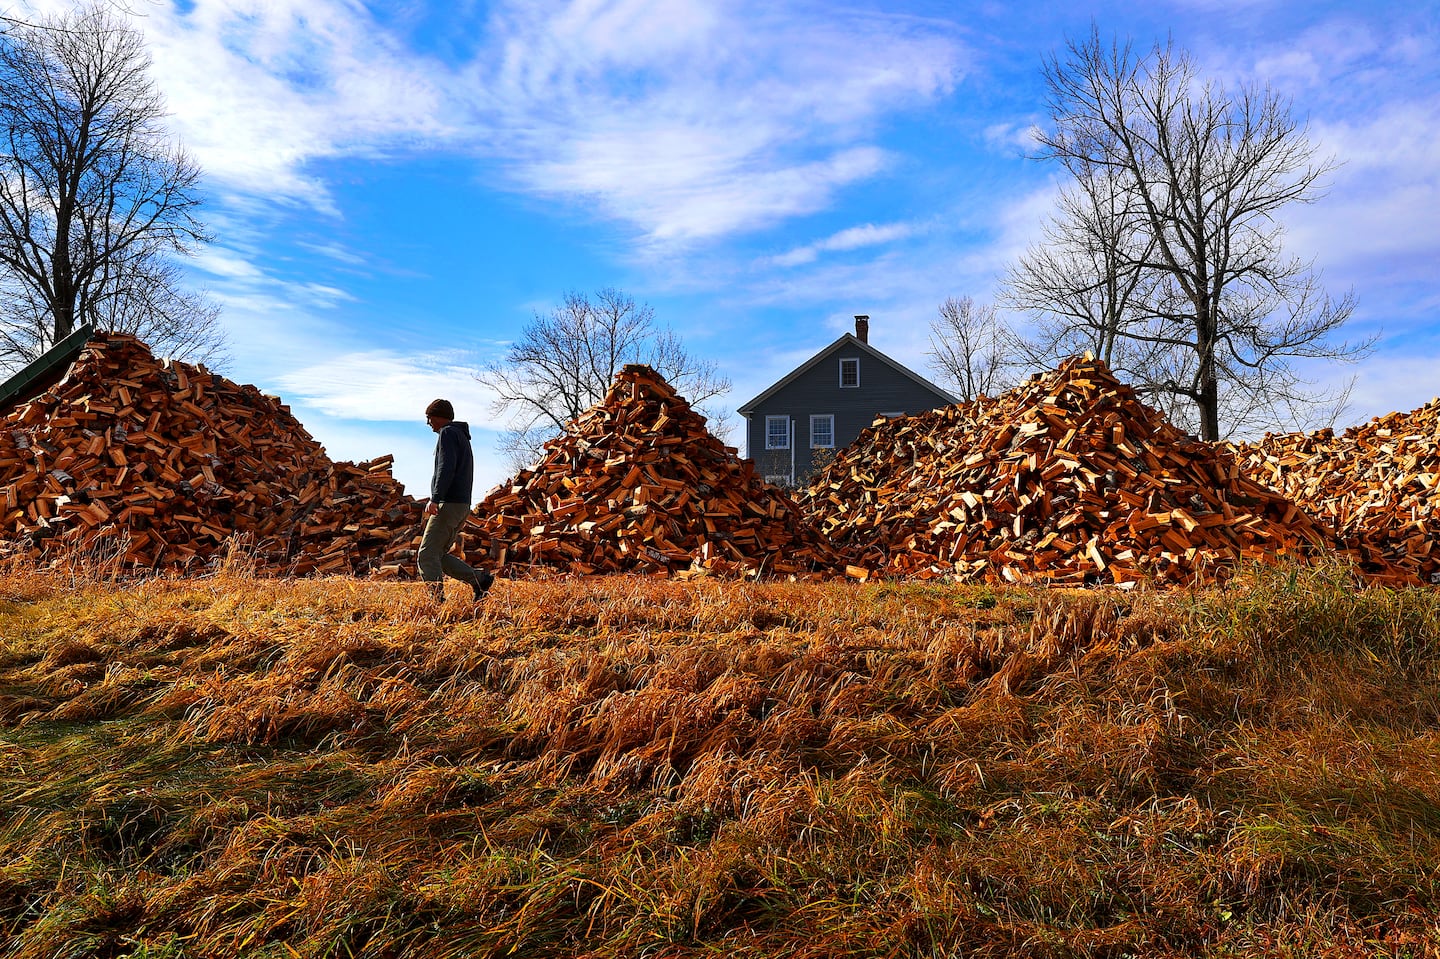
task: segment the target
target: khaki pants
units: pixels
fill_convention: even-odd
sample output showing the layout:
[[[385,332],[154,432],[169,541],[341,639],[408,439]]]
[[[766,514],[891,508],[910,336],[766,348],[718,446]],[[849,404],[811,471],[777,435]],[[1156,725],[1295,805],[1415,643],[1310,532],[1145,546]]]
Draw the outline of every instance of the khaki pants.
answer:
[[[459,503],[444,503],[439,506],[437,514],[429,518],[422,535],[421,544],[416,559],[422,580],[429,582],[441,582],[442,574],[470,584],[477,581],[477,571],[450,552],[469,513],[470,505]]]

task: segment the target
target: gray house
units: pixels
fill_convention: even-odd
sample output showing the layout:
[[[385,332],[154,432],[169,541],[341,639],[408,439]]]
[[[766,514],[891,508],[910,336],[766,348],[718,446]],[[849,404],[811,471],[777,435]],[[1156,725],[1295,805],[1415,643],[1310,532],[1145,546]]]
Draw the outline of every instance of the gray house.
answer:
[[[959,400],[868,344],[869,316],[855,316],[855,334],[845,334],[736,411],[746,420],[746,449],[759,474],[776,485],[798,485],[816,468],[816,460],[850,444],[879,415],[894,416],[916,413],[955,403]]]

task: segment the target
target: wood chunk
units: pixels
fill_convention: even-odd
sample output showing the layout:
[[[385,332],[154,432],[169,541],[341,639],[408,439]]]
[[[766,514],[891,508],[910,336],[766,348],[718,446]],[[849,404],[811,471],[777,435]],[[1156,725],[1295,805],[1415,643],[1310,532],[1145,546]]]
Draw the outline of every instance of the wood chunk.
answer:
[[[1393,565],[1424,583],[1440,583],[1440,557],[1429,548],[1440,535],[1440,402],[1438,398],[1408,413],[1391,413],[1337,434],[1329,428],[1312,433],[1267,434],[1258,442],[1231,445],[1237,468],[1256,482],[1266,484],[1294,500],[1299,508],[1334,525],[1344,545],[1376,565]]]

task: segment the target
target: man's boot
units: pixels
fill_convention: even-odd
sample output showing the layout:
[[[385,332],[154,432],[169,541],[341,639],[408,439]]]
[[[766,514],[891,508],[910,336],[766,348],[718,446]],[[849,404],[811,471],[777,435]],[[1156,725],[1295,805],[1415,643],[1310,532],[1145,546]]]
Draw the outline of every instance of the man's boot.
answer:
[[[486,570],[481,569],[476,571],[475,579],[472,582],[472,588],[474,592],[474,601],[478,603],[483,600],[493,584],[494,580],[494,576]]]
[[[433,602],[438,605],[443,605],[445,599],[443,581],[433,581],[426,584]]]

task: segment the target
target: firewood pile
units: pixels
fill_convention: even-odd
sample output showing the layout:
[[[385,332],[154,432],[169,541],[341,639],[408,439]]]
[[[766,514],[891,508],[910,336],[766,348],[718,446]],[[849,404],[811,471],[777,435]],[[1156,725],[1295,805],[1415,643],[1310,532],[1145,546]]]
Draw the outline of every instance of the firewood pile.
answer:
[[[355,464],[333,461],[279,400],[188,363],[157,360],[144,344],[132,337],[112,334],[93,337],[62,380],[48,391],[5,412],[0,420],[0,476],[6,489],[0,535],[16,550],[37,560],[64,551],[92,549],[117,553],[127,569],[201,571],[238,544],[261,571],[296,573],[363,573],[407,564],[418,540],[420,508],[390,475],[391,457]]]
[[[948,577],[993,583],[1106,584],[1131,585],[1144,580],[1169,585],[1214,582],[1239,559],[1275,562],[1279,557],[1316,555],[1337,545],[1334,534],[1281,495],[1246,475],[1225,449],[1190,440],[1115,378],[1104,364],[1087,356],[1074,358],[1001,396],[874,424],[813,479],[800,502],[830,542],[863,571],[889,576]],[[1381,563],[1370,568],[1395,574]]]
[[[1440,401],[1344,432],[1269,436],[1257,444],[1222,447],[1189,440],[1092,358],[1076,358],[1004,395],[874,425],[818,474],[799,502],[762,480],[655,371],[626,366],[604,399],[549,444],[541,461],[491,492],[466,522],[468,554],[496,571],[633,572],[661,575],[893,576],[1062,585],[1213,582],[1238,561],[1320,556],[1339,549],[1381,583],[1440,580],[1440,550],[1434,547],[1440,491]],[[58,384],[26,402],[0,412],[0,479],[5,483],[0,553],[44,559],[92,549],[136,570],[204,571],[236,548],[264,573],[410,575],[421,528],[420,505],[392,478],[390,456],[363,463],[333,462],[281,401],[191,364],[158,360],[135,338],[111,334],[94,337]]]
[[[1258,443],[1235,444],[1234,450],[1244,473],[1284,493],[1313,515],[1333,525],[1345,544],[1356,551],[1370,551],[1428,583],[1440,582],[1440,410],[1440,398],[1408,413],[1391,413],[1337,434],[1328,429],[1311,434],[1268,434]]]
[[[629,571],[681,577],[711,573],[762,576],[808,576],[833,566],[835,556],[807,523],[793,499],[755,474],[752,465],[709,433],[705,420],[653,368],[632,364],[620,371],[604,399],[570,424],[565,433],[547,443],[541,462],[493,490],[476,509],[467,529],[474,536],[472,552],[488,552],[493,566],[513,573],[534,567],[586,574]]]

